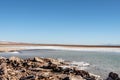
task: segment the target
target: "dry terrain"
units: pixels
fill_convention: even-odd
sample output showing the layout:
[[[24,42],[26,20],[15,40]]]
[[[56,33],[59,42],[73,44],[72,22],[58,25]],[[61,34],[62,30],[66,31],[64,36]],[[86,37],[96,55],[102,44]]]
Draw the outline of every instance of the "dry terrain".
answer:
[[[102,45],[73,45],[59,44],[36,44],[28,43],[24,43],[10,42],[1,42],[0,40],[0,52],[5,52],[14,51],[26,49],[23,47],[29,47],[30,46],[35,47],[48,46],[60,47],[69,48],[116,48],[120,49],[120,46],[112,45],[114,46]]]

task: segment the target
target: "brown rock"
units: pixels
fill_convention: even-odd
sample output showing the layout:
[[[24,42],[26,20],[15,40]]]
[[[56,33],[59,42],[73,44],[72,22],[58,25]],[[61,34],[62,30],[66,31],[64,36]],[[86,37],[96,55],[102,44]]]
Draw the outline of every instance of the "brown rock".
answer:
[[[0,66],[0,75],[7,75],[7,68],[6,63],[2,63]]]
[[[87,80],[97,80],[94,75],[91,75],[87,72],[83,70],[77,70],[77,68],[72,69],[74,68],[67,67],[65,68],[61,66],[66,66],[66,65],[63,61],[62,63],[59,61],[55,59],[47,58],[46,59],[42,58],[37,58],[39,57],[24,59],[24,60],[17,57],[10,57],[9,59],[5,58],[0,58],[0,80],[84,80],[82,79]],[[115,76],[115,74],[110,74],[110,78],[111,77],[115,79],[118,80],[120,79],[116,79]]]
[[[43,63],[44,62],[42,58],[35,57],[34,60],[37,62],[39,62]]]
[[[20,62],[21,60],[23,60],[17,57],[13,57],[15,56],[11,57],[10,56],[9,60],[15,62],[13,61]]]

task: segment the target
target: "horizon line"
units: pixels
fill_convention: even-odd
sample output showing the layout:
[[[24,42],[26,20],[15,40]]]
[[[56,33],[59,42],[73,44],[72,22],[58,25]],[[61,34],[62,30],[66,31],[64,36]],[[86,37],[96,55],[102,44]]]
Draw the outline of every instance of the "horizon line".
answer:
[[[38,43],[24,42],[19,42],[5,41],[0,41],[0,45],[20,45],[33,46],[58,46],[71,47],[116,47],[120,48],[120,45],[117,45],[113,44],[115,45],[111,44],[69,44],[55,43]]]

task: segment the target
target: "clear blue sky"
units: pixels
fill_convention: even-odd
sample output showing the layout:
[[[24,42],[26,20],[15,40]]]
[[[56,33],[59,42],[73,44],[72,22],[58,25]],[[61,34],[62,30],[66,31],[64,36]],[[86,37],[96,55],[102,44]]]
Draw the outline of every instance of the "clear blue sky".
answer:
[[[120,44],[120,0],[0,0],[0,40],[13,41],[24,42],[45,43],[75,44]]]

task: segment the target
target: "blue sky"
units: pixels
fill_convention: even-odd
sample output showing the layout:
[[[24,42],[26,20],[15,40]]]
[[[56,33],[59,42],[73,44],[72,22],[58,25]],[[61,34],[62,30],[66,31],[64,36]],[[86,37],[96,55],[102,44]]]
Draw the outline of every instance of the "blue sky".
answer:
[[[120,44],[120,0],[0,0],[0,40],[12,41],[25,42],[44,43],[48,43],[69,44]]]

